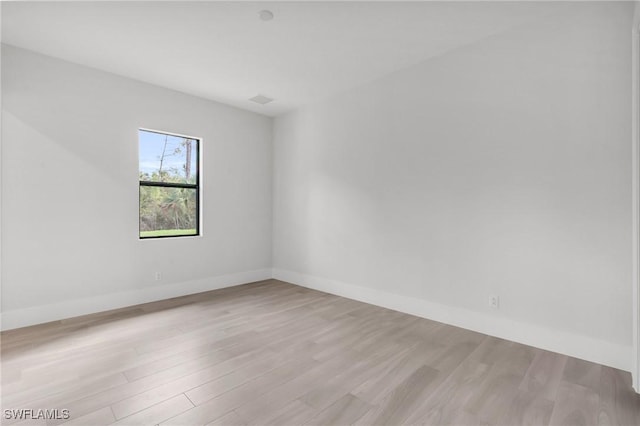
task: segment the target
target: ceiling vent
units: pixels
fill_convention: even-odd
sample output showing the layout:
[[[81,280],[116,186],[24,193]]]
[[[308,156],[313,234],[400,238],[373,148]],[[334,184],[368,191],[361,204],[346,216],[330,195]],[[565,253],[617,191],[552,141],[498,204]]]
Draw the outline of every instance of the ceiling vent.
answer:
[[[249,99],[250,101],[263,105],[267,104],[273,101],[274,99],[267,97],[259,94]]]

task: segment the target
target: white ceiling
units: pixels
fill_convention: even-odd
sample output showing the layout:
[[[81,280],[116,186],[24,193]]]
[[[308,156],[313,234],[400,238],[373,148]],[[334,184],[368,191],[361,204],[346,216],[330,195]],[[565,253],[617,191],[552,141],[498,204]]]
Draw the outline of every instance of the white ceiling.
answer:
[[[2,42],[183,92],[272,116],[365,83],[549,13],[557,4],[541,2],[452,2],[353,2],[144,2],[6,2],[2,3]],[[247,99],[261,93],[276,100],[270,105],[257,105]],[[258,18],[258,12],[264,9],[272,10],[276,18],[266,23]]]

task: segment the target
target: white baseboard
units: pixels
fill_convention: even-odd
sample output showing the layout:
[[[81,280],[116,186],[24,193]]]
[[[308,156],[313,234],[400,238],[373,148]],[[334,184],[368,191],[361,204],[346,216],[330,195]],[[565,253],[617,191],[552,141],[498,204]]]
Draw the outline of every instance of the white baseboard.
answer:
[[[88,298],[73,299],[63,302],[8,311],[1,313],[0,329],[6,330],[58,320],[120,308],[145,303],[239,285],[271,278],[272,272],[271,268],[262,269],[219,276],[128,291],[101,295]]]
[[[631,370],[631,346],[625,346],[585,336],[552,329],[466,309],[448,306],[419,299],[286,270],[265,268],[256,270],[123,292],[69,300],[64,302],[1,312],[0,329],[6,330],[114,309],[233,286],[273,278],[294,284],[437,321],[497,337],[590,361],[627,371]]]
[[[273,278],[309,288],[383,307],[448,324],[531,346],[567,355],[627,371],[631,371],[631,346],[625,346],[585,336],[552,329],[466,309],[439,304],[416,298],[404,296],[337,281],[275,268],[273,272]]]

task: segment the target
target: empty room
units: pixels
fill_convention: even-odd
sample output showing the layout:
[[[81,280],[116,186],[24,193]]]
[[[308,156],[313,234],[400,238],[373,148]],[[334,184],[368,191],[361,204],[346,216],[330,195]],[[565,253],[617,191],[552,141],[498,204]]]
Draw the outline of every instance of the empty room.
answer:
[[[640,2],[628,1],[254,1],[1,1],[0,395],[1,425],[277,425],[556,425],[640,425]]]

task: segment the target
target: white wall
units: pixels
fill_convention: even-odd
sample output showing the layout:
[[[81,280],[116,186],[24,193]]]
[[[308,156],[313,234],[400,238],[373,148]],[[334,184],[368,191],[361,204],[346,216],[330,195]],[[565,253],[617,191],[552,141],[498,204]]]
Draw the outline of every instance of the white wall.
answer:
[[[633,386],[636,391],[640,393],[640,277],[640,260],[639,256],[640,250],[640,158],[639,154],[640,148],[640,22],[640,2],[636,0],[635,4],[632,34],[632,98],[632,159],[633,164],[632,183],[632,212],[633,216],[632,229],[632,254],[633,270],[632,283],[633,287],[632,292],[632,368]]]
[[[480,41],[333,98],[277,118],[274,129],[274,272],[277,277],[615,366],[630,369],[631,321],[631,266],[630,33],[633,4],[625,3],[567,5],[567,11]],[[500,296],[500,310],[488,308],[488,295]]]
[[[7,46],[2,45],[2,328],[9,328],[270,277],[272,264],[276,277],[627,369],[631,342],[631,192],[630,145],[631,66],[629,29],[633,13],[631,3],[569,4],[566,12],[478,42],[275,120],[274,135],[268,118]],[[139,242],[137,236],[137,130],[140,126],[204,138],[204,233],[203,237]],[[489,310],[487,296],[500,295],[500,311]],[[163,281],[152,281],[156,270],[163,271]],[[271,205],[271,174],[275,201]]]
[[[271,151],[272,119],[262,116],[33,53],[19,48],[2,45],[2,198],[2,305],[3,329],[266,278],[271,275]],[[139,241],[138,236],[138,131],[140,127],[203,137],[203,237]],[[154,271],[161,271],[164,279],[154,282]]]

